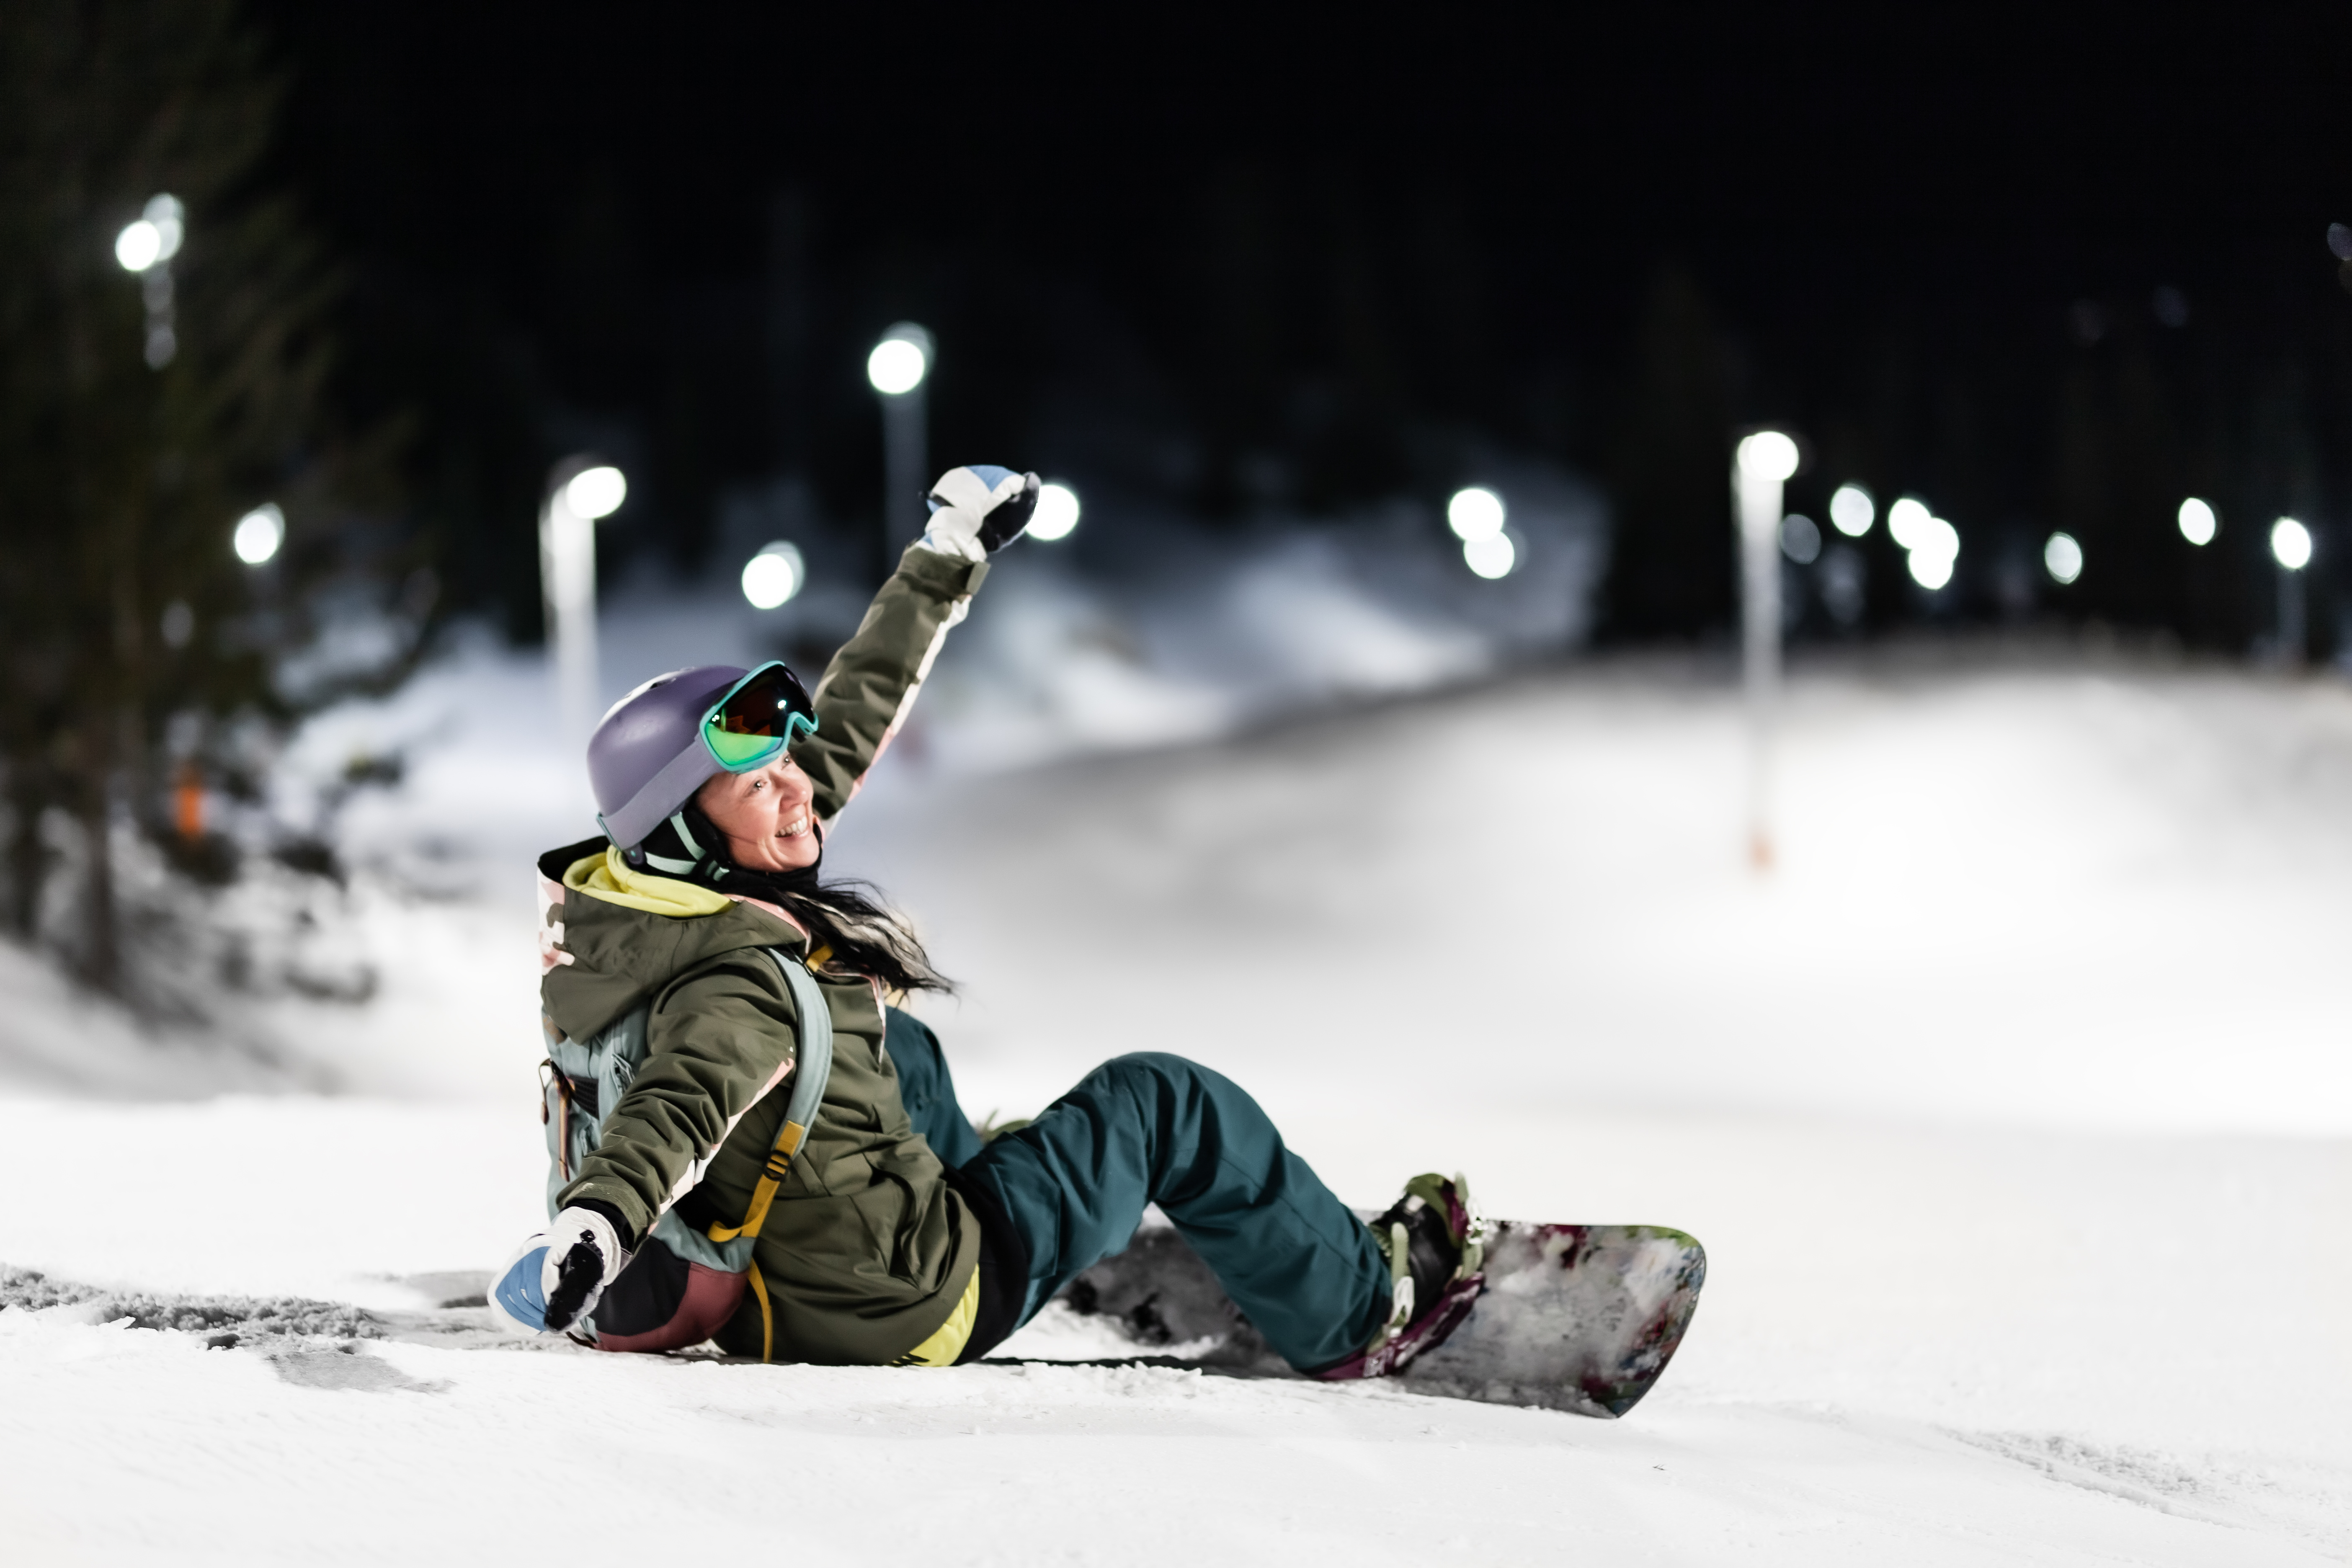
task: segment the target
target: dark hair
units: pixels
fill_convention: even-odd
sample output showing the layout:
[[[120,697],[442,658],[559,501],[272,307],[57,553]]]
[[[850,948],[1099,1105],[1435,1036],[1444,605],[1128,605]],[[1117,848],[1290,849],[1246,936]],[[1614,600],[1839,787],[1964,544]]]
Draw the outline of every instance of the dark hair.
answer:
[[[794,870],[772,871],[741,867],[727,853],[726,839],[697,802],[689,801],[625,857],[634,865],[646,864],[649,854],[691,860],[684,879],[774,903],[800,921],[809,931],[811,955],[830,949],[824,966],[874,978],[893,990],[953,992],[953,984],[935,969],[909,922],[883,900],[877,889],[863,880],[819,881],[819,862]]]
[[[739,871],[730,881],[754,880],[773,890],[776,902],[801,920],[810,930],[812,952],[830,948],[827,965],[878,979],[886,987],[903,992],[929,991],[952,993],[954,984],[932,966],[922,942],[904,917],[885,904],[872,884],[856,880],[817,883],[812,874],[807,888],[785,887],[783,878]]]

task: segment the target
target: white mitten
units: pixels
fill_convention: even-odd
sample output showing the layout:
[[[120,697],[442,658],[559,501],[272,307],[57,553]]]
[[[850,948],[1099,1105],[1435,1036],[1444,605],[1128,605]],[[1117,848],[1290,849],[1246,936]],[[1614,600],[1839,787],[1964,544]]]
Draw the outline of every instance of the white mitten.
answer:
[[[921,542],[929,549],[979,563],[1024,531],[1035,509],[1040,485],[1035,473],[1022,474],[995,465],[977,465],[952,468],[937,481],[928,500],[931,514]]]
[[[500,1315],[519,1327],[534,1331],[561,1331],[592,1312],[604,1289],[627,1266],[631,1254],[622,1244],[612,1220],[598,1210],[576,1205],[564,1208],[546,1230],[527,1238],[494,1282],[489,1298]]]

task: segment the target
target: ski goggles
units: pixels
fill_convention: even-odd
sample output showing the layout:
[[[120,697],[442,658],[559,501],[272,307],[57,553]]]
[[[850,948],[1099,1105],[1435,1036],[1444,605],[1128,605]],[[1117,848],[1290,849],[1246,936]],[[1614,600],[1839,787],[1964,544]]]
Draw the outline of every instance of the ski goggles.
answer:
[[[776,758],[803,735],[816,731],[818,722],[809,693],[791,668],[781,661],[771,661],[752,669],[726,691],[703,716],[698,729],[702,742],[720,767],[735,774],[756,770]]]
[[[597,820],[615,845],[626,849],[636,846],[719,771],[738,774],[753,771],[781,757],[794,741],[819,729],[811,697],[793,671],[781,661],[770,661],[740,676],[704,710],[691,735],[679,738],[678,750],[625,804]]]

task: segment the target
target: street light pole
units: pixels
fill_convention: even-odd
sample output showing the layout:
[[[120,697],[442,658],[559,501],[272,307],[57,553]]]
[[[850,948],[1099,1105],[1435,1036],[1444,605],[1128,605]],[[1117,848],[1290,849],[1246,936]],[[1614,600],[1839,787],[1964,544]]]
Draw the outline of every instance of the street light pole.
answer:
[[[114,244],[117,260],[123,268],[142,277],[142,300],[147,310],[143,356],[151,368],[160,371],[175,357],[177,345],[173,279],[170,264],[184,242],[185,212],[181,201],[168,194],[158,194],[146,204],[142,216],[121,230]]]
[[[2283,661],[2289,669],[2298,668],[2303,662],[2307,643],[2306,605],[2303,574],[2297,570],[2282,568],[2278,574],[2278,630]]]
[[[139,555],[140,518],[135,511],[121,510],[115,516],[116,545],[111,551],[114,647],[121,684],[110,753],[100,758],[106,787],[93,815],[84,819],[89,840],[86,907],[89,942],[86,961],[89,974],[102,984],[111,984],[119,975],[120,954],[116,885],[110,847],[114,823],[143,791],[146,758],[138,693],[142,681],[141,596],[133,564]],[[119,267],[140,279],[146,316],[142,357],[152,370],[162,372],[176,353],[172,261],[184,240],[184,204],[167,193],[152,196],[140,216],[119,230],[112,249]]]
[[[583,752],[593,725],[599,681],[597,640],[594,522],[617,509],[626,495],[626,482],[620,469],[583,456],[566,459],[553,468],[539,521],[540,553],[551,672],[563,747]]]
[[[1784,433],[1766,429],[1744,437],[1738,446],[1734,479],[1738,507],[1741,567],[1744,682],[1748,737],[1748,825],[1749,859],[1758,869],[1769,868],[1775,857],[1770,824],[1770,768],[1773,731],[1780,694],[1781,618],[1780,540],[1784,483],[1797,470],[1799,455],[1795,441]]]
[[[884,491],[877,539],[877,577],[886,578],[893,567],[892,552],[922,531],[925,520],[927,422],[926,392],[929,373],[936,358],[932,334],[917,323],[903,321],[891,325],[868,356],[867,374],[882,405],[885,454]]]
[[[2280,661],[2289,671],[2299,668],[2304,660],[2307,637],[2304,571],[2313,554],[2313,541],[2309,530],[2297,520],[2283,516],[2274,522],[2269,542],[2277,567],[2277,632]]]

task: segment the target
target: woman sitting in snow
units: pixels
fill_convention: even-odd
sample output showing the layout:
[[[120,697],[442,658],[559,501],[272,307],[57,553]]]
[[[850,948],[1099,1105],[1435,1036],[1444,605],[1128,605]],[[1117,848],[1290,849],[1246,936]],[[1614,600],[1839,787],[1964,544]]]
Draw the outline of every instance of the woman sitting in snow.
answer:
[[[1402,1364],[1459,1317],[1478,1258],[1466,1194],[1436,1176],[1417,1177],[1396,1205],[1369,1227],[1330,1194],[1246,1094],[1223,1076],[1173,1055],[1136,1053],[1106,1062],[1029,1124],[982,1143],[961,1110],[936,1037],[887,998],[944,986],[911,931],[884,907],[818,876],[824,835],[903,722],[931,662],[988,572],[987,558],[1024,531],[1039,492],[1036,476],[965,467],[940,479],[929,522],[811,695],[784,666],[688,668],[647,681],[606,714],[587,759],[604,835],[541,858],[543,1001],[551,1041],[586,1042],[644,1008],[643,1060],[610,1107],[586,1103],[596,1085],[557,1079],[550,1093],[562,1171],[550,1229],[529,1239],[492,1289],[499,1310],[530,1330],[565,1331],[608,1350],[661,1350],[711,1341],[731,1355],[824,1363],[949,1365],[984,1356],[1086,1268],[1127,1247],[1148,1204],[1158,1204],[1275,1349],[1299,1369],[1333,1377],[1377,1375]],[[785,1116],[806,1039],[796,994],[822,1000],[832,1042],[829,1070],[805,1134]],[[562,1155],[562,1115],[577,1101],[602,1127],[574,1167]]]

